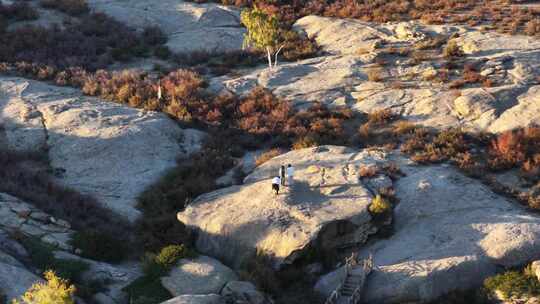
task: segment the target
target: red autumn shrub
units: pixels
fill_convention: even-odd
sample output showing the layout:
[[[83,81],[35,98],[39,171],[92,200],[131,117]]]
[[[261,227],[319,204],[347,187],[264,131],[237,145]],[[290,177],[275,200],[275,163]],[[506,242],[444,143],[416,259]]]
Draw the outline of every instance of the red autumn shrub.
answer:
[[[504,132],[500,134],[492,141],[489,152],[490,155],[489,164],[492,169],[507,169],[516,166],[526,160],[527,153],[526,148],[526,137],[523,129],[518,129]]]

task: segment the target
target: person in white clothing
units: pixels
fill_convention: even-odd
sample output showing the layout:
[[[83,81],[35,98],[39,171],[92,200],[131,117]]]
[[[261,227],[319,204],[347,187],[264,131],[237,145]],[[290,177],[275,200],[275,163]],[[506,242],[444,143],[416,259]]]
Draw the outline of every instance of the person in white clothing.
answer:
[[[289,185],[292,185],[294,181],[293,176],[294,178],[294,169],[292,165],[288,163],[286,171],[287,175],[287,180]]]
[[[272,179],[272,189],[275,193],[277,196],[279,193],[281,181],[281,178],[278,176],[277,176]]]

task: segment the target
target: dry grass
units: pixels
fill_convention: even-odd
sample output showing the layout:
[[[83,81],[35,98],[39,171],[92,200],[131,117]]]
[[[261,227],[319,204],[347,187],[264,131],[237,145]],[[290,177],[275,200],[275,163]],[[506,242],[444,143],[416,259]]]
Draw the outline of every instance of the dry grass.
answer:
[[[261,155],[256,158],[255,162],[256,166],[259,166],[263,164],[273,158],[285,153],[285,150],[277,148],[275,148],[261,154]]]

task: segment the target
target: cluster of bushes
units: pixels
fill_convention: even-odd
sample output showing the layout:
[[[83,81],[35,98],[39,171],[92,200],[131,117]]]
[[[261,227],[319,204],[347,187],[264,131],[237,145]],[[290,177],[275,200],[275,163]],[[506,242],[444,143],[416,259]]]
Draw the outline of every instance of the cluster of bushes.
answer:
[[[46,27],[30,25],[20,27],[10,30],[0,31],[0,62],[11,63],[19,63],[32,66],[36,69],[48,69],[45,79],[54,79],[55,75],[70,67],[81,67],[90,71],[105,67],[115,60],[125,61],[136,56],[148,56],[165,42],[165,36],[160,30],[154,27],[148,28],[141,33],[137,32],[102,13],[84,13],[76,19],[72,19],[61,26],[57,25]],[[62,2],[52,1],[57,4]]]
[[[55,257],[53,251],[54,253],[55,248],[43,243],[37,238],[22,236],[18,236],[21,243],[29,254],[30,261],[33,266],[42,272],[49,271],[54,271],[56,276],[60,279],[64,280],[77,286],[76,295],[85,299],[89,299],[97,292],[103,291],[105,282],[99,281],[100,280],[89,281],[83,277],[83,273],[89,269],[90,265],[83,261],[71,259],[60,259]]]
[[[540,177],[540,127],[534,126],[522,128],[501,133],[496,138],[491,141],[489,152],[489,158],[488,163],[491,169],[498,170],[520,167],[525,176],[535,180]]]
[[[145,304],[160,303],[167,300],[171,297],[170,293],[161,285],[160,278],[168,273],[176,264],[180,259],[187,258],[192,258],[196,257],[196,253],[183,245],[170,245],[162,248],[157,254],[151,253],[147,253],[143,261],[143,276],[142,276],[123,289],[130,295],[130,303]]]
[[[354,18],[374,22],[406,21],[417,19],[430,24],[441,24],[450,23],[467,24],[471,26],[486,24],[488,28],[492,27],[502,32],[513,33],[524,33],[530,35],[537,35],[540,31],[538,31],[538,12],[533,9],[512,7],[513,3],[519,3],[519,0],[498,0],[494,1],[478,0],[380,0],[366,1],[344,0],[316,0],[304,1],[282,0],[220,0],[224,5],[249,6],[255,4],[266,11],[277,15],[284,24],[292,24],[298,19],[307,15],[317,15],[342,18]],[[208,2],[208,0],[199,0],[195,2]]]
[[[492,296],[501,296],[504,300],[517,299],[521,299],[540,295],[540,282],[532,270],[530,265],[521,271],[511,270],[486,279],[484,282],[484,287]]]

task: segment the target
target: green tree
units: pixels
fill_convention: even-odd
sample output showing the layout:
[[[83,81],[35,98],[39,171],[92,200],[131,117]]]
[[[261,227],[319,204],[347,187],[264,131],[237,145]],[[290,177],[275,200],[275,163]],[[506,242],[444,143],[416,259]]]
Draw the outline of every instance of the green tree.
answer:
[[[247,29],[247,33],[244,38],[244,47],[253,47],[257,49],[266,51],[268,60],[269,68],[272,69],[272,56],[276,57],[275,58],[273,67],[277,66],[277,61],[278,55],[283,47],[281,40],[282,33],[280,28],[278,19],[274,15],[270,15],[255,6],[253,9],[245,9],[241,14],[241,20]]]

